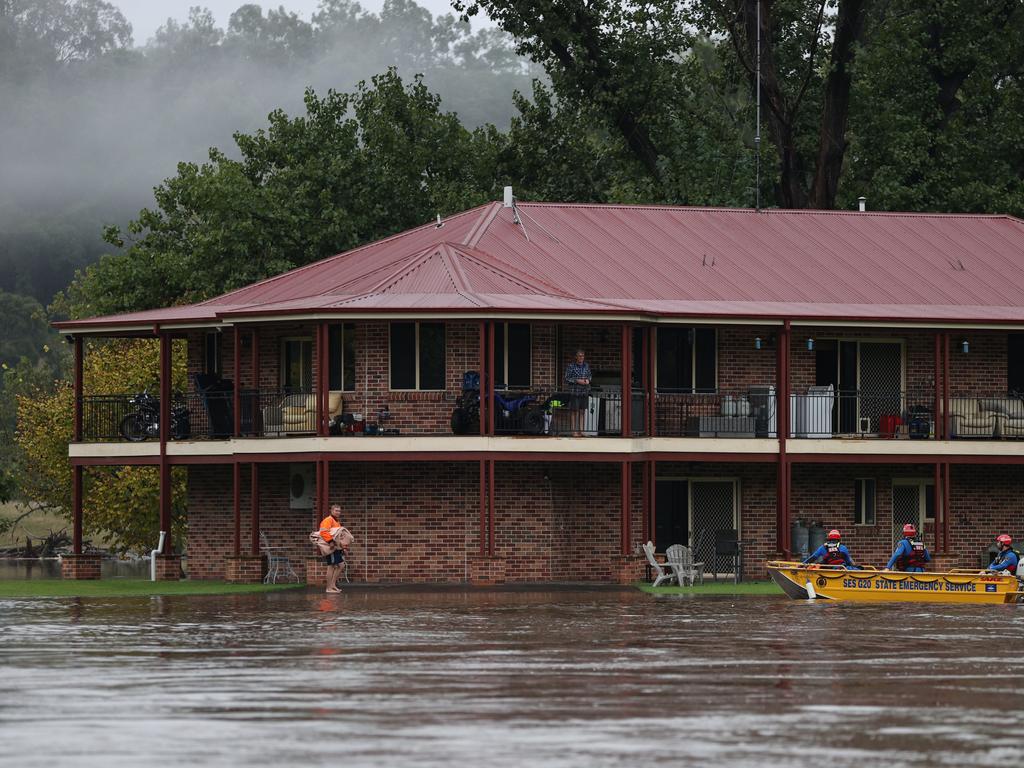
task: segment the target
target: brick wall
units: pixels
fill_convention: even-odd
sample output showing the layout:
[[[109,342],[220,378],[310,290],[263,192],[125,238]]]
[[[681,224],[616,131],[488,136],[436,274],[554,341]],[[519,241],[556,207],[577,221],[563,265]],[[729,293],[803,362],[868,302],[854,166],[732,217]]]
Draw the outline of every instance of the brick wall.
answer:
[[[478,464],[452,462],[395,464],[337,463],[331,465],[331,500],[343,504],[343,523],[357,536],[349,557],[350,578],[366,582],[458,582],[467,579],[470,559],[479,553]],[[500,462],[496,465],[496,553],[507,581],[613,581],[619,549],[619,464]],[[892,482],[899,478],[932,479],[933,466],[827,465],[794,465],[790,516],[841,530],[857,561],[883,565],[892,552]],[[951,497],[951,550],[970,566],[998,532],[1008,531],[1017,538],[1024,537],[1019,501],[1024,495],[1024,467],[954,467]],[[737,479],[739,484],[740,535],[745,544],[744,574],[749,578],[764,578],[763,562],[776,557],[776,467],[772,464],[658,463],[658,477]],[[189,572],[195,578],[224,578],[225,559],[232,551],[231,476],[229,467],[197,466],[189,467]],[[261,465],[261,527],[276,546],[286,546],[297,572],[312,550],[306,536],[319,523],[312,510],[290,510],[287,491],[288,465]],[[876,479],[876,523],[871,526],[854,526],[854,480],[864,477]],[[641,465],[633,465],[631,535],[634,546],[643,542]],[[242,554],[249,548],[249,471],[242,472]],[[925,533],[929,548],[935,545],[931,525]]]

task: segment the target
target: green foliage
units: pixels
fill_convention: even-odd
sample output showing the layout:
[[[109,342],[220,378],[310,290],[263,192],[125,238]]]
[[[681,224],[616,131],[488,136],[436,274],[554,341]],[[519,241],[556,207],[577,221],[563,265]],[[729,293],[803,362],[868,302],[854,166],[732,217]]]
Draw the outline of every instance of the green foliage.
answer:
[[[18,450],[19,497],[71,514],[71,469],[66,449],[71,439],[73,392],[68,382],[51,382],[47,386],[39,382],[18,393],[16,442]],[[151,549],[159,533],[159,476],[156,467],[95,467],[86,472],[83,508],[84,530],[89,536],[101,536],[113,542],[115,550],[141,552]],[[157,377],[159,346],[157,341],[121,339],[86,345],[83,370],[86,391],[107,394],[133,393],[152,386]],[[186,476],[183,467],[172,470],[172,531],[177,539],[185,535]],[[179,349],[172,357],[172,388],[183,389],[186,382],[184,349]]]

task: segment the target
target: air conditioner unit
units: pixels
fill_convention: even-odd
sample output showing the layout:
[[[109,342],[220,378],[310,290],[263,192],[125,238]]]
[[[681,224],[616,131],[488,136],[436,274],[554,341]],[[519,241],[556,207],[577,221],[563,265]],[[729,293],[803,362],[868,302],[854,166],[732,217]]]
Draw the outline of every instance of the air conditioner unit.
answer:
[[[315,485],[315,473],[313,464],[302,463],[289,465],[289,489],[290,499],[289,508],[294,509],[312,509],[314,505]]]

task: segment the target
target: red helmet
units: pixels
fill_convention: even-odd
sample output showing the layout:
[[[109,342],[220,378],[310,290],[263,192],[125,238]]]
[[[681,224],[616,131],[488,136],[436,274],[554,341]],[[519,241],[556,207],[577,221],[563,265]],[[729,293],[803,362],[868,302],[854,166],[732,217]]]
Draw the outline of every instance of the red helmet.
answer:
[[[841,532],[837,529],[831,529],[827,535],[827,539],[832,540],[837,540],[841,539]]]
[[[996,543],[1004,545],[1010,547],[1012,544],[1012,537],[1007,534],[1001,534],[996,537]]]
[[[903,526],[903,536],[913,536],[917,534],[916,527],[912,524],[908,523]]]

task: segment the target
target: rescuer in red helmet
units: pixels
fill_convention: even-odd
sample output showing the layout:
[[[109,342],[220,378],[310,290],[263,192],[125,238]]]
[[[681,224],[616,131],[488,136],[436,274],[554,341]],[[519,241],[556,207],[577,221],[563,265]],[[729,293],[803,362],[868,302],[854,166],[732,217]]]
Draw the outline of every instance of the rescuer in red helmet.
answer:
[[[1013,540],[1011,536],[1007,534],[1001,534],[996,537],[996,541],[999,551],[995,558],[984,573],[998,572],[997,573],[1005,572],[1016,576],[1019,559],[1019,555],[1012,547]]]
[[[897,546],[886,566],[886,570],[892,570],[895,566],[896,570],[908,572],[923,572],[925,563],[930,562],[931,557],[922,540],[918,537],[916,527],[912,524],[908,523],[903,526],[903,538]]]
[[[823,565],[840,566],[850,569],[856,569],[846,545],[841,544],[841,534],[839,530],[833,529],[828,532],[825,543],[823,544],[805,559],[801,562],[805,563],[819,562]]]

